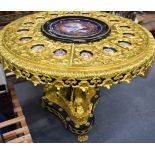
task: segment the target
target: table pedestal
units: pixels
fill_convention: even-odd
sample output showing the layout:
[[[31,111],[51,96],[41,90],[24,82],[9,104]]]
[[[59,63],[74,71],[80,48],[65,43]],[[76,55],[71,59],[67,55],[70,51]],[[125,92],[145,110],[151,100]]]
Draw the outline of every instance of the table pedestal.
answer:
[[[94,117],[93,113],[97,103],[99,102],[99,88],[90,88],[84,89],[84,90],[78,87],[65,87],[59,88],[59,89],[55,86],[46,85],[44,90],[45,94],[42,98],[42,106],[50,112],[51,112],[57,116],[64,123],[65,127],[75,134],[78,135],[78,141],[82,142],[88,140],[88,132],[91,130],[94,123]]]

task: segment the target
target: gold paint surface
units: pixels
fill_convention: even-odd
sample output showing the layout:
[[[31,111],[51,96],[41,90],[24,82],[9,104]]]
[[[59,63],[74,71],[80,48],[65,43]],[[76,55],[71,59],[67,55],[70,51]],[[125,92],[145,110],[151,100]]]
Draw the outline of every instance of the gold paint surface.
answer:
[[[91,100],[96,93],[97,87],[104,86],[109,89],[113,84],[117,84],[121,82],[129,82],[138,75],[143,75],[146,70],[150,67],[155,56],[155,41],[151,33],[141,26],[125,18],[101,12],[42,12],[30,15],[29,15],[19,19],[7,25],[0,32],[0,60],[6,69],[10,69],[16,74],[17,78],[20,77],[30,80],[35,84],[45,84],[45,96],[50,102],[49,104],[55,103],[61,107],[59,111],[65,110],[68,114],[69,117],[64,119],[57,111],[50,110],[63,120],[66,127],[66,119],[70,122],[70,118],[77,126],[85,125],[89,126],[88,119],[93,116],[93,112],[96,106],[91,103]],[[55,41],[43,35],[41,31],[41,25],[47,21],[54,18],[64,16],[85,16],[98,19],[109,25],[111,29],[110,35],[106,38],[96,42],[78,44],[72,43],[66,43],[58,41]],[[88,139],[87,132],[93,127],[91,125],[86,131],[82,131],[78,141],[84,141]],[[55,56],[54,52],[59,49],[63,49],[68,53],[63,56]],[[81,51],[89,51],[93,55],[89,58],[85,58],[80,55]],[[115,50],[115,52],[111,52],[104,49],[108,47]],[[70,130],[74,133],[78,133],[78,131],[69,126]],[[33,48],[38,44],[40,49]],[[96,94],[95,99],[99,98]]]
[[[42,83],[43,84],[51,84],[60,83],[64,86],[78,86],[83,88],[89,86],[93,87],[104,86],[108,88],[112,85],[124,81],[128,82],[137,75],[142,75],[150,65],[154,58],[155,52],[155,42],[151,33],[141,26],[125,18],[101,12],[42,12],[30,15],[29,15],[19,19],[7,25],[0,33],[0,58],[5,67],[11,69],[18,77],[22,77],[32,81],[36,84]],[[59,41],[55,41],[43,35],[41,31],[41,25],[50,19],[63,16],[69,16],[67,15],[76,16],[86,16],[98,19],[108,24],[111,28],[111,33],[107,38],[99,41],[85,44],[64,43]],[[61,57],[54,56],[54,52],[58,49],[65,49],[68,53]],[[91,58],[84,58],[80,56],[80,52],[84,50],[89,51],[93,54]],[[106,47],[113,47],[117,52],[107,52],[103,49]],[[36,45],[43,45],[43,48],[36,50],[31,49]],[[130,43],[130,46],[122,46],[121,41]],[[21,38],[27,38],[27,41],[21,41]]]

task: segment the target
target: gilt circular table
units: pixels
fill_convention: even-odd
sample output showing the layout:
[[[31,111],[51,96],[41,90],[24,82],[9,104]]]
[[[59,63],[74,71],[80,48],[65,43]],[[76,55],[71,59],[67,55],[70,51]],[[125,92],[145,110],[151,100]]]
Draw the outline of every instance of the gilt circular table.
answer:
[[[102,86],[109,88],[114,84],[117,84],[123,82],[129,82],[138,75],[143,75],[145,72],[151,65],[155,55],[155,42],[151,33],[141,26],[125,18],[101,12],[41,12],[23,17],[9,24],[3,28],[0,33],[0,59],[3,64],[5,69],[10,69],[15,73],[17,77],[21,77],[32,81],[35,85],[40,84],[45,84],[44,93],[42,100],[42,106],[49,111],[53,113],[61,119],[65,126],[65,127],[78,136],[78,140],[82,142],[88,139],[88,132],[92,129],[94,122],[94,110],[100,98],[99,89]]]

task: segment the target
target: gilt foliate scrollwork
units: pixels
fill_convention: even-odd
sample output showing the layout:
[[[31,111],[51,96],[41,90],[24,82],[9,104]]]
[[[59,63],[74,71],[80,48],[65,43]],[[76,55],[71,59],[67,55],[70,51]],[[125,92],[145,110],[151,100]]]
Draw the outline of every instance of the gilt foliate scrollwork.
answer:
[[[143,75],[146,69],[151,66],[155,53],[155,42],[151,33],[141,26],[127,19],[117,16],[112,15],[107,13],[99,12],[41,12],[21,18],[7,25],[0,33],[0,59],[4,65],[5,69],[9,69],[15,72],[16,76],[19,77],[25,78],[34,82],[34,84],[53,84],[57,83],[57,88],[59,89],[63,86],[81,87],[85,92],[88,87],[96,87],[103,86],[110,88],[113,84],[117,84],[121,82],[129,82],[138,75]],[[87,44],[81,43],[82,44],[66,43],[55,41],[44,36],[41,31],[41,25],[50,19],[63,16],[65,15],[88,16],[96,18],[108,24],[111,29],[110,35],[106,38],[95,42],[91,42]],[[91,52],[92,56],[90,59],[84,58],[80,56],[81,51],[87,51]],[[66,55],[59,57],[55,57],[54,52],[62,48],[66,53]],[[34,47],[38,44],[38,49]]]

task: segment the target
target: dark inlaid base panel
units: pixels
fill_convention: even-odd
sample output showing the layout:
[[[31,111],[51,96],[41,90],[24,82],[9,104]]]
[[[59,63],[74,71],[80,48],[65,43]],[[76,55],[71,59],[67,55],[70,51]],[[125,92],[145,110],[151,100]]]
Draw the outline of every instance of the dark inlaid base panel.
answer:
[[[65,128],[69,130],[73,133],[79,136],[80,135],[84,135],[88,134],[88,133],[92,128],[94,124],[94,118],[95,120],[93,113],[96,106],[99,101],[100,97],[100,92],[98,89],[95,96],[94,94],[94,96],[91,101],[92,101],[93,105],[92,112],[90,118],[88,120],[87,124],[82,125],[80,126],[76,126],[76,125],[70,118],[66,111],[63,109],[58,105],[57,104],[47,100],[45,97],[45,95],[42,99],[42,107],[55,115],[62,121],[65,126]]]

